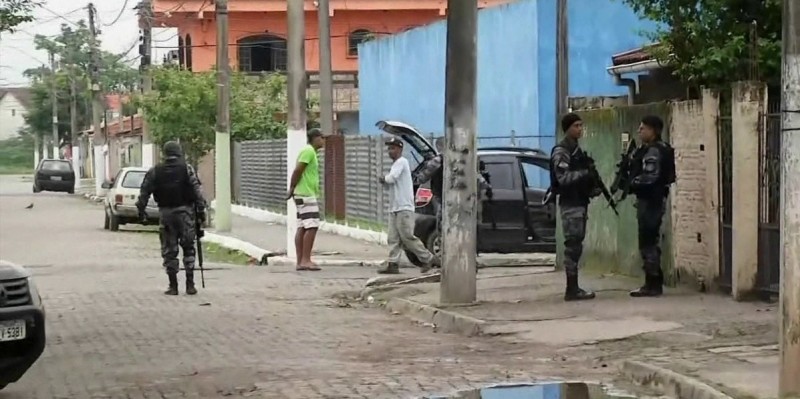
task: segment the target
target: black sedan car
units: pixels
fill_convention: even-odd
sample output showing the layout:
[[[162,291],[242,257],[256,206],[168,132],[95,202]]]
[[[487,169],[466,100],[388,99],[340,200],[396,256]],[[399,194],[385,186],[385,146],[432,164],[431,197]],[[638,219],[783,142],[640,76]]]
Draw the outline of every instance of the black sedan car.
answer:
[[[53,159],[43,159],[38,165],[34,175],[33,192],[36,193],[43,191],[61,192],[74,193],[75,185],[75,172],[69,160]]]
[[[0,389],[19,380],[41,355],[45,346],[45,311],[39,294],[31,278],[31,274],[25,269],[19,266],[0,260]]]

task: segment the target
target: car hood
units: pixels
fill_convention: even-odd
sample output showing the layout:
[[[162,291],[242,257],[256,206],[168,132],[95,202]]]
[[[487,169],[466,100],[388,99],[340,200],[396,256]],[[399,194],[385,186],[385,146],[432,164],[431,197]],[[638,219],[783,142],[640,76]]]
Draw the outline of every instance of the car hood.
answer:
[[[10,280],[30,277],[30,272],[21,266],[12,263],[4,260],[0,260],[0,281],[5,280]]]

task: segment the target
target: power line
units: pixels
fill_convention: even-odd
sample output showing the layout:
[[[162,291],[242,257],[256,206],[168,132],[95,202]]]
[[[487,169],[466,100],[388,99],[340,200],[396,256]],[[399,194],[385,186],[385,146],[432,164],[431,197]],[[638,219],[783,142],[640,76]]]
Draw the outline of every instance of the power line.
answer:
[[[104,27],[109,27],[117,23],[120,19],[126,10],[129,0],[125,0],[124,3],[117,16],[111,23],[107,24],[103,24]]]
[[[52,19],[61,19],[67,22],[76,26],[80,26],[76,23],[66,18],[65,15],[60,14],[54,11],[43,5],[42,4],[42,8],[55,16],[56,17]],[[67,15],[72,13],[76,11],[73,11],[67,14]]]

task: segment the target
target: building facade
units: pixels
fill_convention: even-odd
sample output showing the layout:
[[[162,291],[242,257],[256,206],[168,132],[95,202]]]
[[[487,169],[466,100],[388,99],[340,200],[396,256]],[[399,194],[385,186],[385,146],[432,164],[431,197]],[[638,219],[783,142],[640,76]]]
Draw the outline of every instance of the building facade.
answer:
[[[358,45],[363,42],[410,29],[442,19],[446,16],[446,0],[330,0],[332,67],[336,72],[354,72],[358,70]],[[231,63],[235,69],[246,72],[285,71],[287,59],[287,0],[230,0],[229,5],[229,51]],[[178,28],[179,41],[178,62],[193,71],[206,71],[212,69],[216,62],[216,43],[217,33],[214,7],[213,2],[201,0],[153,0],[153,6],[158,26]],[[319,71],[318,15],[316,1],[306,0],[305,5],[305,30],[306,34],[305,53],[307,71]],[[510,0],[479,0],[480,8],[503,3]]]
[[[5,140],[18,137],[19,131],[25,127],[26,123],[24,117],[26,115],[29,104],[30,96],[30,92],[28,88],[0,88],[0,140]]]
[[[557,127],[556,102],[556,52],[557,2],[553,0],[521,0],[480,11],[478,21],[478,123],[479,145],[507,145],[512,144],[549,149],[554,143]],[[446,50],[446,20],[423,27],[361,45],[359,69],[360,95],[360,131],[367,134],[378,133],[375,122],[382,119],[402,120],[434,135],[442,135],[444,126],[445,60]],[[640,20],[630,8],[618,0],[572,0],[568,2],[569,96],[574,97],[627,95],[627,87],[619,85],[607,70],[613,55],[632,48],[641,47],[646,41],[641,32],[654,26],[653,22]]]

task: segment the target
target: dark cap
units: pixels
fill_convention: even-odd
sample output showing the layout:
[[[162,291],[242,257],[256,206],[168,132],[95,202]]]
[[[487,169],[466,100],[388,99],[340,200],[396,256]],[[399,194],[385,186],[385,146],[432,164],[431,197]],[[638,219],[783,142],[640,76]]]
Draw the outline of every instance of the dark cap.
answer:
[[[165,157],[183,157],[183,152],[182,148],[178,142],[174,141],[168,141],[163,145],[162,152]]]
[[[314,138],[319,137],[324,137],[324,135],[320,129],[318,128],[311,128],[307,133],[307,138],[308,142],[311,142]]]
[[[562,131],[566,132],[571,126],[577,122],[582,120],[579,115],[578,115],[574,113],[565,114],[561,121],[561,123]]]
[[[395,137],[391,137],[384,143],[388,146],[396,146],[400,148],[404,148],[404,142],[400,139]]]

